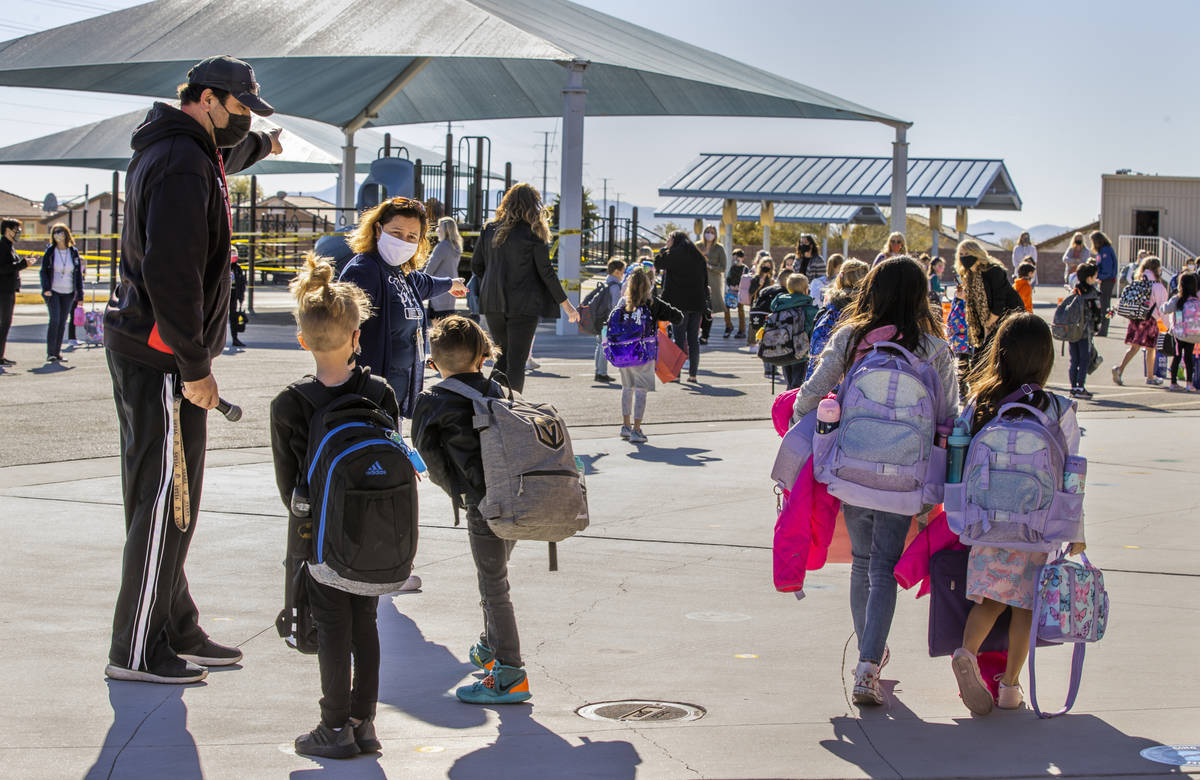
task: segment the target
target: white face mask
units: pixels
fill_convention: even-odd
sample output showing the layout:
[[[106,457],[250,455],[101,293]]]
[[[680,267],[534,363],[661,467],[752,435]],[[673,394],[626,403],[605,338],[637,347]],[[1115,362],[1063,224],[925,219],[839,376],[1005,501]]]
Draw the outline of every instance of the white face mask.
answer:
[[[377,245],[378,251],[387,264],[394,267],[401,266],[412,258],[418,250],[418,244],[401,240],[386,232],[381,232]]]

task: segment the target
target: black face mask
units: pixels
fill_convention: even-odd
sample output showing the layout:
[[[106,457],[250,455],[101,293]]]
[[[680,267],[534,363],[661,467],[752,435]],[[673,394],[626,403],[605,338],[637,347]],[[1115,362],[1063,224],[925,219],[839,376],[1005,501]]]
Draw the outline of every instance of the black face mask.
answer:
[[[976,257],[969,255],[965,255],[960,258],[961,263],[964,268],[969,270],[975,263],[977,259]]]
[[[237,115],[230,112],[222,106],[226,111],[228,124],[224,127],[216,127],[214,122],[213,128],[214,140],[217,147],[222,148],[227,148],[236,146],[247,137],[251,126],[251,117],[247,115]]]

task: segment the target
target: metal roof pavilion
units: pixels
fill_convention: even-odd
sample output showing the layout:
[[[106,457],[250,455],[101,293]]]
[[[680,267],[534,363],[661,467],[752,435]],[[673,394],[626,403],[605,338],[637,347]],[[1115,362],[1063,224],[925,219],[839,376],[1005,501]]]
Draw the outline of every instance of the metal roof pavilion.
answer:
[[[888,157],[734,154],[705,153],[692,161],[683,172],[659,189],[660,196],[710,198],[786,203],[887,205],[891,199],[893,159]],[[907,163],[907,204],[918,207],[980,208],[996,210],[1021,210],[1021,201],[1002,160],[913,158]]]
[[[340,206],[354,203],[355,133],[364,127],[424,122],[555,116],[563,118],[559,272],[572,299],[578,300],[582,213],[583,128],[585,115],[632,116],[653,115],[817,118],[879,122],[895,129],[893,148],[898,180],[903,177],[908,122],[566,0],[165,0],[156,1],[0,43],[0,85],[168,96],[195,62],[215,54],[227,53],[252,63],[264,98],[280,112],[337,125],[345,136]],[[897,182],[892,209],[903,216],[905,189]]]
[[[876,206],[866,206],[781,203],[774,209],[774,221],[786,223],[854,224],[883,225],[887,223],[882,213]],[[675,198],[655,211],[654,217],[669,219],[692,219],[717,220],[723,217],[723,200],[718,198]],[[761,213],[761,203],[744,201],[737,204],[738,221],[759,221]]]

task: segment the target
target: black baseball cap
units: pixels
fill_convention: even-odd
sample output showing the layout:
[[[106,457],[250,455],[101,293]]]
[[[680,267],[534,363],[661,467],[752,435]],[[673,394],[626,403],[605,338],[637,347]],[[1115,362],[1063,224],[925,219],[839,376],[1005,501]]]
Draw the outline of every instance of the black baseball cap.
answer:
[[[261,116],[270,116],[276,110],[258,96],[259,86],[255,79],[253,68],[247,62],[225,55],[208,58],[194,65],[189,71],[187,77],[189,84],[225,90],[253,112]]]

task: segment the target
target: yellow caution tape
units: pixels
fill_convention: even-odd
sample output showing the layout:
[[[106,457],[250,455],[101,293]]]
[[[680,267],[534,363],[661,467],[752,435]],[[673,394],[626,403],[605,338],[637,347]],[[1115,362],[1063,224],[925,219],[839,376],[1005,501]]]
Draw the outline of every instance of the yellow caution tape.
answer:
[[[568,229],[564,230],[560,230],[558,235],[561,236],[577,235],[581,235],[583,231],[580,229]]]

